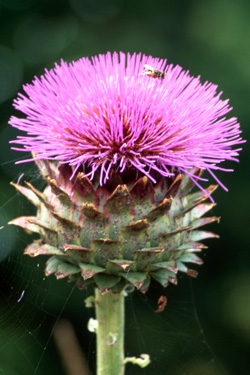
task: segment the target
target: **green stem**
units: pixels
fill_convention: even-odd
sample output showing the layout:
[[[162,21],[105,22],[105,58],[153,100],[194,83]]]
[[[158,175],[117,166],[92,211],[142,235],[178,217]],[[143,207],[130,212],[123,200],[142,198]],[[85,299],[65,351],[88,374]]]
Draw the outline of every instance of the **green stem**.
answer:
[[[114,294],[110,291],[103,295],[100,292],[96,287],[95,296],[96,317],[98,325],[96,330],[97,338],[97,375],[124,375],[124,300],[125,298],[123,293]]]

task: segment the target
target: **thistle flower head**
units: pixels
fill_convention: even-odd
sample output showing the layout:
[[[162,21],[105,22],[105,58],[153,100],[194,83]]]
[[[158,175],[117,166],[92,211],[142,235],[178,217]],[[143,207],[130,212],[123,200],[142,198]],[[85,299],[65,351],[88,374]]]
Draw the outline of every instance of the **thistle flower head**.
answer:
[[[208,171],[214,176],[213,170],[224,170],[219,164],[227,159],[236,161],[240,148],[234,148],[243,142],[236,118],[224,117],[231,109],[227,101],[220,98],[222,93],[217,93],[217,86],[209,82],[201,83],[199,77],[191,77],[188,71],[183,71],[180,66],[166,65],[166,61],[138,54],[108,53],[104,55],[95,56],[91,60],[84,58],[69,64],[63,61],[39,78],[34,78],[33,83],[23,86],[26,96],[20,93],[14,103],[15,108],[26,114],[25,118],[12,117],[9,123],[26,134],[11,142],[22,147],[12,147],[16,150],[30,151],[36,154],[36,159],[48,159],[71,165],[75,173],[82,165],[86,175],[92,178],[98,172],[101,184],[106,182],[109,177],[111,168],[120,173],[131,167],[155,181],[156,173],[168,177],[175,171],[183,172],[195,178],[190,172],[193,167]],[[156,77],[148,71],[148,65],[166,74]]]
[[[38,168],[48,184],[42,193],[29,183],[24,187],[18,184],[13,185],[37,207],[37,216],[23,216],[9,222],[41,236],[24,250],[30,256],[49,255],[45,271],[46,275],[55,274],[57,278],[68,278],[82,288],[93,283],[103,294],[110,290],[119,294],[129,283],[144,293],[148,290],[152,278],[165,287],[170,283],[176,284],[178,270],[194,277],[197,271],[188,268],[187,263],[202,264],[202,260],[195,254],[205,248],[200,240],[217,236],[201,229],[204,225],[218,220],[216,216],[202,217],[215,206],[204,202],[217,187],[212,185],[192,194],[193,182],[197,184],[204,169],[216,178],[213,171],[222,168],[220,163],[226,160],[236,160],[240,149],[235,147],[243,142],[236,118],[224,117],[231,109],[213,84],[206,82],[202,84],[199,78],[192,77],[179,66],[166,65],[166,61],[139,55],[109,53],[91,58],[84,58],[70,64],[63,62],[23,88],[27,96],[20,94],[13,104],[26,115],[22,118],[12,117],[9,124],[26,133],[11,142],[20,146],[17,150],[32,151]]]

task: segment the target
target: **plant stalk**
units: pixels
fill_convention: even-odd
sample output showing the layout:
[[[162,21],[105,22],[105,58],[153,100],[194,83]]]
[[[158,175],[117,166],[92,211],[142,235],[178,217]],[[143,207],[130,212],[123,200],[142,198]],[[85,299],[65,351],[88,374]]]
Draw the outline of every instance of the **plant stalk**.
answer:
[[[97,325],[96,333],[97,335],[97,375],[124,375],[124,302],[124,292],[115,294],[110,291],[103,295],[100,292],[96,287],[95,294],[95,302]]]

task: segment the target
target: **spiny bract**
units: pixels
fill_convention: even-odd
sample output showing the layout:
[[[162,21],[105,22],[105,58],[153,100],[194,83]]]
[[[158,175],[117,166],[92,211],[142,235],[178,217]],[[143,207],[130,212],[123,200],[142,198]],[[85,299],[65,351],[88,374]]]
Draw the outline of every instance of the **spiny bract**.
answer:
[[[202,264],[202,260],[195,254],[206,247],[198,241],[217,235],[198,228],[219,218],[214,217],[201,217],[213,207],[214,203],[203,203],[217,186],[211,186],[204,192],[200,191],[191,193],[194,184],[187,175],[177,174],[171,178],[160,178],[155,186],[146,176],[135,178],[133,169],[121,175],[111,171],[109,182],[100,187],[98,176],[91,182],[81,171],[72,179],[72,168],[65,164],[59,166],[46,160],[40,160],[36,162],[41,173],[47,181],[47,186],[42,193],[29,183],[24,187],[18,184],[12,184],[37,207],[37,215],[13,219],[10,223],[39,234],[41,239],[36,240],[26,248],[25,253],[33,257],[39,255],[49,255],[45,271],[46,275],[54,274],[58,279],[66,278],[70,281],[76,281],[79,288],[94,284],[103,293],[110,290],[119,293],[130,283],[143,293],[148,290],[152,278],[165,287],[170,283],[177,284],[177,272],[181,271],[195,277],[197,272],[187,267],[186,263]],[[201,171],[197,169],[192,172],[199,176]]]

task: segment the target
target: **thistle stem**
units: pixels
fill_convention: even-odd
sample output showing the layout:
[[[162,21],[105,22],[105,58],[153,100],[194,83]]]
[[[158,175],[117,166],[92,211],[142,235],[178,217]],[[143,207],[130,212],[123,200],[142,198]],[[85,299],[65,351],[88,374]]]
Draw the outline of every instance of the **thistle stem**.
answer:
[[[125,300],[124,293],[119,293],[115,294],[110,291],[103,295],[100,292],[96,287],[95,296],[96,317],[98,323],[96,331],[97,337],[97,375],[124,375],[124,298]]]

